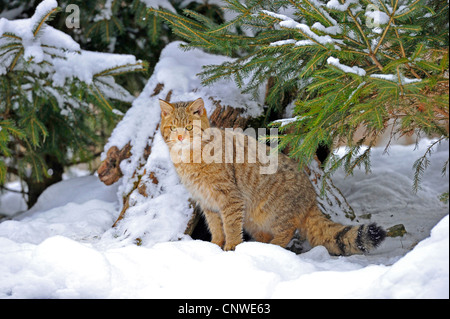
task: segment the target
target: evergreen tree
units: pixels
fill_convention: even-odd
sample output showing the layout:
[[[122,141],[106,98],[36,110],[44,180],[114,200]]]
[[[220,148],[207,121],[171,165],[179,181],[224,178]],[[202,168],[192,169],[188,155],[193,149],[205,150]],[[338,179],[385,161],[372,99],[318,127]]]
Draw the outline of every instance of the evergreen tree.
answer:
[[[15,175],[25,182],[28,193],[27,203],[30,207],[46,187],[60,180],[65,167],[92,159],[104,142],[100,135],[102,128],[113,123],[112,119],[126,109],[122,106],[133,101],[133,96],[121,86],[115,82],[114,77],[126,73],[145,70],[146,64],[129,55],[107,54],[83,50],[71,37],[47,24],[59,10],[55,0],[46,0],[37,6],[34,14],[30,18],[17,20],[0,19],[0,186],[4,183],[10,174]]]
[[[80,29],[66,30],[85,48],[89,50],[127,54],[131,54],[149,63],[149,73],[153,71],[153,66],[158,62],[162,49],[177,38],[164,23],[163,19],[149,9],[165,9],[168,13],[175,14],[185,8],[189,8],[216,21],[221,21],[221,10],[215,5],[211,5],[205,0],[135,0],[129,1],[107,0],[86,1],[78,0],[65,0],[60,2],[60,6],[64,8],[75,3],[80,9]],[[126,81],[118,80],[120,84],[137,95],[143,88],[148,78],[148,74],[135,73],[127,77]],[[61,18],[54,24],[61,30],[65,29],[66,16],[61,14]]]
[[[235,57],[234,61],[208,67],[202,74],[205,85],[222,78],[231,78],[245,91],[257,93],[260,86],[267,83],[268,120],[271,112],[277,111],[279,116],[288,103],[295,99],[295,118],[282,122],[285,133],[281,138],[281,147],[290,146],[290,155],[303,165],[310,162],[320,144],[331,146],[336,142],[344,142],[347,146],[344,157],[330,156],[327,162],[327,170],[330,174],[342,165],[350,175],[356,166],[370,170],[369,154],[376,138],[388,130],[391,140],[413,132],[419,136],[433,136],[437,139],[416,163],[414,188],[418,190],[420,179],[428,163],[433,147],[448,138],[448,2],[433,0],[244,0],[225,0],[225,10],[232,17],[221,25],[190,10],[184,10],[183,15],[174,15],[163,9],[150,9],[167,21],[175,33],[187,40],[186,48],[197,47]],[[356,131],[363,127],[363,135],[356,138]],[[448,159],[443,168],[444,173],[448,165]],[[244,78],[250,79],[244,86]]]

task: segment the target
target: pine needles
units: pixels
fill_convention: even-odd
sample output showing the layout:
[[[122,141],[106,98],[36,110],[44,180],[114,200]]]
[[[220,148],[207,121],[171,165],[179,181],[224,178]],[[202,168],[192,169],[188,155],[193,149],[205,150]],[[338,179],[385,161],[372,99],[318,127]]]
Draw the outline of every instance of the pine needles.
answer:
[[[10,21],[2,18],[0,27],[0,186],[12,175],[18,177],[28,184],[28,189],[32,192],[32,185],[45,186],[57,169],[59,174],[71,163],[91,158],[96,148],[103,145],[99,135],[99,128],[115,123],[112,119],[116,117],[113,110],[134,99],[129,92],[115,82],[114,76],[147,70],[147,64],[136,60],[133,56],[105,55],[101,53],[81,50],[78,44],[70,37],[46,24],[59,10],[52,1],[43,1],[37,8],[34,15],[28,19]],[[37,199],[29,197],[27,202],[31,205]]]

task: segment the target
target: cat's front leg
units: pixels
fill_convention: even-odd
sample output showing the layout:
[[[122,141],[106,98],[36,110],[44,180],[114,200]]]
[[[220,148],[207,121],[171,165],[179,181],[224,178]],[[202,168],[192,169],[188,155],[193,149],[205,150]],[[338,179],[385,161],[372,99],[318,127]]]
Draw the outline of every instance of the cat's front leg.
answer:
[[[236,246],[243,242],[243,229],[244,211],[245,207],[242,201],[236,199],[228,201],[224,206],[221,212],[222,219],[225,236],[225,243],[224,250],[229,251],[234,250]]]
[[[219,247],[223,248],[225,243],[225,235],[224,233],[222,220],[220,214],[211,210],[203,208],[203,212],[207,222],[209,230],[211,234],[212,238],[211,242],[218,245]]]

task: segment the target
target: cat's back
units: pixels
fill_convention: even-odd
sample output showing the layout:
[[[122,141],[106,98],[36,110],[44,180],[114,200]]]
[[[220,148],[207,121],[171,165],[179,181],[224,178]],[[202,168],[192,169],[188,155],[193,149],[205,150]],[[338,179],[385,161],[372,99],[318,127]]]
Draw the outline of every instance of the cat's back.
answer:
[[[316,195],[315,191],[308,177],[303,171],[299,170],[298,163],[287,156],[281,153],[276,152],[268,146],[257,141],[254,137],[246,135],[238,131],[233,133],[236,152],[245,147],[244,162],[235,161],[233,164],[228,166],[228,170],[233,170],[237,185],[250,202],[254,205],[261,201],[269,201],[281,208],[284,206],[298,206],[300,205],[308,207],[314,203]],[[235,159],[241,159],[236,154]],[[251,155],[256,152],[256,156]],[[244,141],[243,145],[240,144]]]
[[[309,206],[315,196],[315,192],[306,174],[298,169],[298,164],[282,153],[278,153],[269,147],[257,141],[255,137],[244,133],[240,130],[226,130],[213,128],[209,133],[211,138],[202,141],[202,160],[198,163],[181,163],[176,165],[178,173],[183,183],[195,197],[210,197],[218,190],[239,192],[250,207],[267,200],[277,206],[304,205]]]

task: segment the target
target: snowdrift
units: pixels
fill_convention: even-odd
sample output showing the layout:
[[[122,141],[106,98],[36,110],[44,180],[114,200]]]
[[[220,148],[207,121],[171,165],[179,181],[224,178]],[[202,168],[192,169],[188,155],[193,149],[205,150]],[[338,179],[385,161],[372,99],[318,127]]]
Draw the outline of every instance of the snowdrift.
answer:
[[[388,238],[379,249],[366,256],[333,257],[321,246],[299,255],[273,245],[254,242],[243,243],[233,252],[224,252],[216,245],[185,236],[178,241],[154,243],[148,242],[140,246],[117,237],[111,226],[118,214],[117,186],[105,186],[94,176],[85,176],[64,181],[47,189],[35,208],[18,218],[0,223],[0,298],[449,298],[449,227],[448,206],[438,201],[438,196],[448,185],[448,179],[440,175],[441,165],[448,152],[448,144],[441,145],[433,157],[421,191],[417,195],[411,192],[413,174],[411,168],[417,153],[423,151],[430,141],[423,140],[415,152],[413,146],[392,146],[391,156],[383,155],[383,149],[375,149],[372,156],[373,174],[367,175],[360,171],[347,179],[342,171],[335,174],[335,180],[359,216],[369,212],[372,220],[386,227],[403,222],[408,232],[404,237]],[[160,227],[158,236],[164,237],[164,227]],[[165,206],[173,208],[174,203],[169,201]]]

